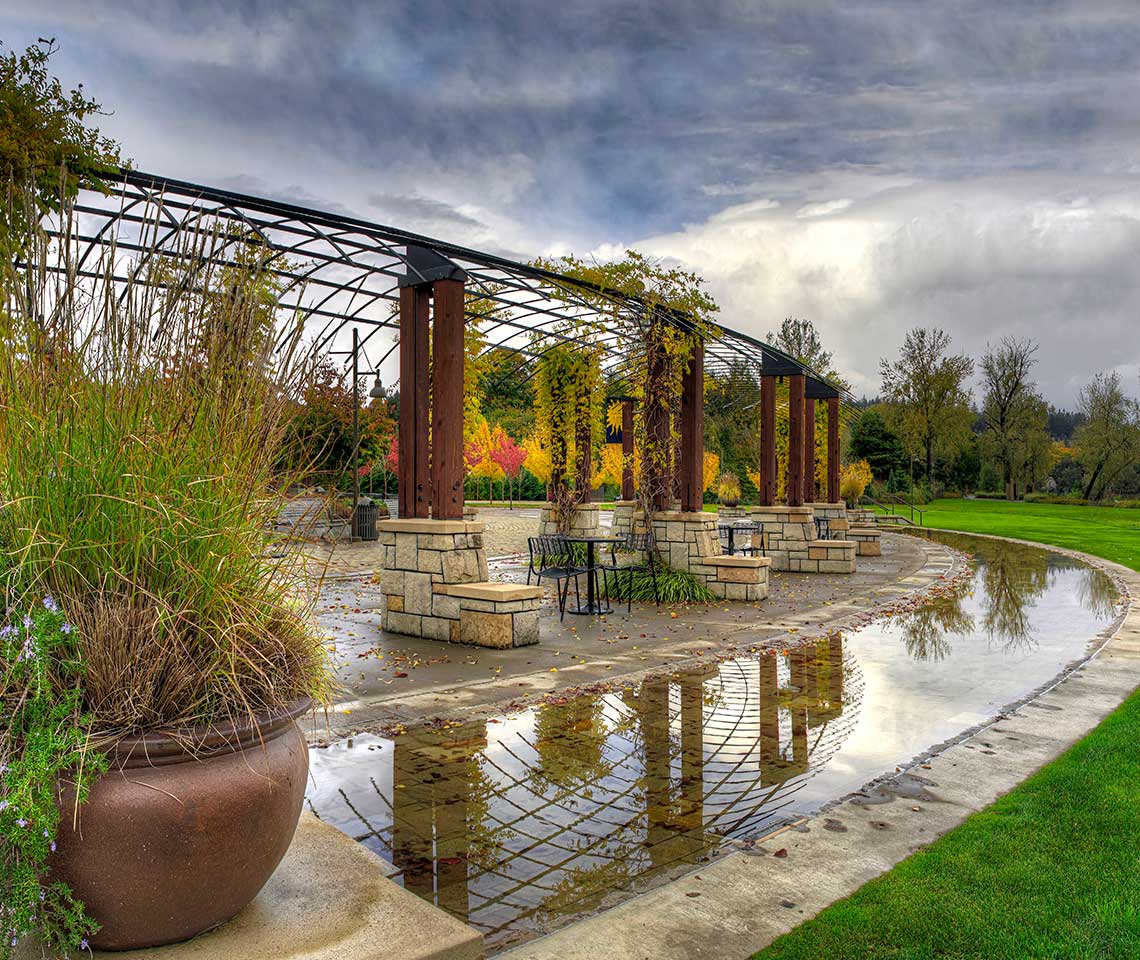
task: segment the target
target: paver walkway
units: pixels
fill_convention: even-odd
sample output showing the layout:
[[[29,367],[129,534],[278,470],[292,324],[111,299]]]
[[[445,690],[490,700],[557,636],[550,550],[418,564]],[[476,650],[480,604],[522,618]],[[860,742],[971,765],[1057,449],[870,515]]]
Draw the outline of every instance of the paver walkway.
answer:
[[[730,656],[790,634],[803,636],[862,619],[877,607],[891,605],[951,573],[955,557],[940,545],[903,535],[885,534],[881,558],[861,558],[855,575],[772,574],[770,599],[757,604],[731,603],[656,608],[653,604],[635,604],[629,616],[622,607],[608,617],[567,617],[560,624],[552,597],[547,597],[540,623],[540,643],[532,647],[496,650],[386,634],[380,628],[383,599],[378,586],[362,578],[326,582],[317,609],[319,625],[328,633],[342,687],[336,705],[313,720],[308,733],[313,740],[438,718],[486,716],[516,702],[528,702],[559,690],[600,683],[634,682],[647,673],[702,658]],[[492,564],[493,579],[525,579],[525,564],[515,560]]]

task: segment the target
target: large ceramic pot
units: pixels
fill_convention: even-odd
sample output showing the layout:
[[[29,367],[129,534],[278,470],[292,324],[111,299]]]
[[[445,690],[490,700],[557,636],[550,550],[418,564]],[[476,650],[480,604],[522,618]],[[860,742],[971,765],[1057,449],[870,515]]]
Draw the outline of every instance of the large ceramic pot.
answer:
[[[184,940],[227,922],[251,902],[274,872],[291,842],[300,815],[308,770],[308,745],[294,720],[312,705],[307,700],[252,722],[181,731],[178,735],[148,734],[121,741],[109,756],[110,770],[92,786],[88,802],[76,811],[65,792],[53,876],[67,884],[101,928],[90,940],[95,949],[122,950],[160,945]]]

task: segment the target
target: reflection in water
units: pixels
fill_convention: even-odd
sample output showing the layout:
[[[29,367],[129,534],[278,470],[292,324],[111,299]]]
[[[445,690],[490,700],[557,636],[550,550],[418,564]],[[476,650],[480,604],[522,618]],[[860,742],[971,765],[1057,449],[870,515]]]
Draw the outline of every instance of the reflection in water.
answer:
[[[1082,608],[1099,618],[1110,618],[1117,596],[1110,577],[1071,558],[1036,547],[940,532],[925,535],[973,553],[974,575],[900,620],[899,627],[908,653],[917,660],[943,660],[954,651],[953,637],[966,637],[980,630],[1006,654],[1035,649],[1037,626],[1031,614],[1047,591],[1059,589],[1077,599]]]
[[[697,862],[727,838],[758,837],[792,818],[785,808],[810,775],[836,751],[854,724],[861,686],[852,661],[844,659],[843,642],[837,635],[776,655],[737,660],[643,683],[638,689],[544,705],[500,720],[411,732],[392,740],[358,736],[351,750],[344,744],[313,752],[313,788],[307,800],[318,815],[369,845],[393,864],[407,888],[483,931],[498,948],[598,907],[602,900],[668,868]]]
[[[1007,703],[1054,677],[1110,621],[1117,595],[1109,578],[1065,557],[1032,547],[940,534],[936,537],[975,554],[973,576],[914,612],[781,652],[704,666],[618,693],[571,698],[505,717],[410,732],[393,740],[365,736],[312,752],[310,806],[318,815],[379,853],[406,887],[484,932],[492,949],[536,935],[710,856],[725,839],[757,838],[997,713]]]

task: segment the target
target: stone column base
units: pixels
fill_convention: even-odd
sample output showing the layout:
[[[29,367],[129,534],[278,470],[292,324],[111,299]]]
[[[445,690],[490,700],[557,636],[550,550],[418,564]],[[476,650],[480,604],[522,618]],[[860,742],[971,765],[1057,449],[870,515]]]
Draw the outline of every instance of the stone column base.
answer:
[[[768,572],[772,561],[762,557],[731,557],[722,555],[716,528],[717,517],[710,513],[668,511],[651,514],[651,522],[658,549],[668,566],[702,579],[715,596],[723,600],[760,601],[768,596]]]
[[[747,508],[739,506],[732,506],[718,505],[717,512],[718,519],[733,519],[742,518],[747,515]]]
[[[633,500],[619,500],[615,502],[611,527],[611,533],[615,536],[623,536],[632,532],[644,532],[645,527],[644,514],[639,505],[639,501]]]
[[[780,571],[835,573],[854,573],[856,544],[845,540],[817,540],[814,505],[795,507],[777,505],[750,508],[749,517],[761,526],[758,545],[772,561],[772,568]],[[827,504],[829,510],[836,505]]]
[[[572,511],[569,534],[579,536],[599,536],[600,526],[599,516],[600,510],[599,504],[594,503],[588,503],[575,506]],[[547,504],[541,508],[539,524],[539,534],[556,534],[560,532],[553,505]]]

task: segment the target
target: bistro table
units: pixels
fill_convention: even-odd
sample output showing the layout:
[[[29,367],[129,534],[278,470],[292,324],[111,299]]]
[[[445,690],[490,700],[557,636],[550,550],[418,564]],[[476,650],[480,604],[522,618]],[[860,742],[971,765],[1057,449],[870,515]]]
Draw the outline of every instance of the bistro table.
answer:
[[[718,523],[718,531],[727,533],[728,548],[727,553],[730,556],[735,555],[735,551],[734,536],[738,528],[743,532],[750,536],[754,536],[759,532],[756,523],[746,521],[734,523]],[[754,553],[756,548],[752,547],[742,548],[742,552],[747,552],[751,549]]]
[[[568,608],[567,612],[583,615],[591,615],[612,613],[613,609],[607,597],[603,608],[597,585],[597,575],[599,568],[596,561],[596,544],[613,544],[625,542],[623,537],[607,536],[574,536],[568,535],[561,538],[570,544],[581,543],[587,546],[586,566],[582,572],[587,574],[587,603],[584,607],[580,605],[576,608]]]

